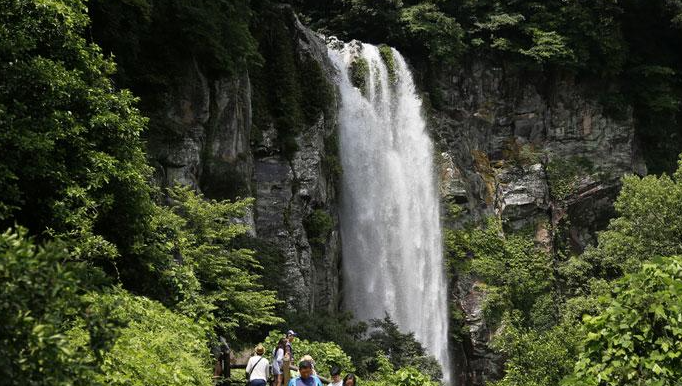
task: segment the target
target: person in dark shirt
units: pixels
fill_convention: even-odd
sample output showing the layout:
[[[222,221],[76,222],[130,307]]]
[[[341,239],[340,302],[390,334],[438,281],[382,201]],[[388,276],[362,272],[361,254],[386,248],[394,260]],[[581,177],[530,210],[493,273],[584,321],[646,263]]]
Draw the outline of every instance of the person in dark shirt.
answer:
[[[289,330],[286,335],[287,342],[285,348],[285,360],[287,360],[287,356],[288,356],[288,360],[293,364],[295,359],[294,356],[292,342],[293,344],[295,337],[299,334],[296,334],[293,330]]]

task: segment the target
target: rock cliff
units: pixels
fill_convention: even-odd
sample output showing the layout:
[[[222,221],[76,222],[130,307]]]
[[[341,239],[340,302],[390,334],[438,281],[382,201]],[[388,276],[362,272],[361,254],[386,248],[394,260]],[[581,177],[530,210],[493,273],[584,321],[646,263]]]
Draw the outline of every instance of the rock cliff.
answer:
[[[304,126],[295,136],[296,150],[291,154],[283,154],[278,143],[278,133],[271,123],[256,140],[252,132],[252,83],[247,71],[231,76],[209,76],[195,60],[188,60],[184,78],[168,97],[165,104],[151,115],[152,134],[148,139],[148,154],[156,166],[156,180],[161,187],[178,183],[192,186],[211,198],[224,199],[252,196],[256,198],[253,211],[246,220],[253,228],[252,235],[280,255],[283,265],[275,276],[280,278],[278,289],[288,309],[300,311],[335,311],[338,305],[340,256],[336,194],[333,175],[325,165],[325,157],[332,157],[336,146],[330,146],[328,138],[333,138],[336,129],[335,98],[330,102],[334,105],[315,118],[315,124]],[[324,41],[302,26],[289,9],[282,7],[277,16],[285,24],[294,48],[291,54],[316,62],[328,78],[332,79],[332,66],[328,61]],[[331,231],[317,235],[312,247],[305,224],[315,210],[327,213],[333,224]]]
[[[492,216],[504,218],[506,231],[532,228],[539,246],[553,252],[557,237],[567,240],[574,253],[595,241],[595,232],[603,228],[613,213],[612,204],[619,187],[619,178],[626,173],[647,173],[638,150],[631,113],[620,119],[609,117],[589,92],[590,85],[578,83],[571,76],[553,77],[508,70],[490,62],[472,60],[468,65],[440,72],[433,92],[438,92],[441,104],[428,112],[429,127],[438,151],[438,174],[443,205],[459,205],[465,212],[451,226]],[[161,187],[178,183],[190,185],[212,198],[256,197],[254,209],[246,220],[253,225],[253,236],[276,251],[282,262],[279,289],[288,309],[298,311],[337,311],[340,303],[340,245],[338,225],[336,173],[331,165],[336,157],[337,97],[328,100],[330,105],[291,136],[293,152],[282,152],[282,128],[271,123],[254,130],[254,97],[252,75],[245,71],[231,76],[208,75],[195,60],[187,60],[185,76],[159,109],[151,114],[152,134],[148,139],[148,151],[157,168],[156,179]],[[477,278],[460,274],[451,290],[456,305],[463,311],[469,335],[456,352],[461,384],[478,385],[501,375],[503,359],[487,346],[493,334],[481,313],[486,294],[477,289]],[[314,63],[332,85],[334,70],[328,60],[323,39],[301,25],[288,7],[277,8],[275,16],[284,24],[296,63]]]
[[[640,156],[634,134],[634,122],[630,113],[623,120],[609,117],[597,101],[589,97],[591,85],[578,83],[570,76],[549,78],[536,74],[518,71],[512,72],[490,63],[479,61],[439,75],[436,89],[443,101],[437,110],[432,110],[430,127],[440,152],[440,192],[444,205],[458,204],[464,211],[458,222],[479,221],[488,216],[498,216],[504,220],[506,233],[529,228],[535,233],[538,246],[554,253],[556,239],[566,240],[572,252],[578,253],[595,240],[596,231],[603,229],[613,215],[613,203],[619,188],[620,177],[629,173],[646,174],[646,168]],[[486,379],[494,379],[502,376],[502,358],[487,347],[494,333],[481,315],[486,294],[477,288],[477,278],[460,274],[452,288],[453,296],[463,312],[470,334],[462,346],[464,363],[460,363],[462,384],[482,385]]]

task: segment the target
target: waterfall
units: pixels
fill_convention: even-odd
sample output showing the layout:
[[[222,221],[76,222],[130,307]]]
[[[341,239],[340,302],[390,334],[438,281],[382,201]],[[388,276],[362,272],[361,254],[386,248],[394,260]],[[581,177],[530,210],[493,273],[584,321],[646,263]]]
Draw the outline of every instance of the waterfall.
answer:
[[[341,46],[330,42],[329,56],[339,71],[338,83],[341,99],[339,114],[340,132],[339,136],[340,156],[343,170],[341,186],[341,230],[343,261],[343,307],[353,312],[356,318],[363,320],[383,318],[387,312],[403,331],[410,331],[442,365],[445,385],[451,384],[451,364],[448,347],[448,322],[447,285],[444,270],[439,208],[433,154],[433,145],[426,131],[426,124],[410,70],[397,50],[391,48],[392,63],[388,66],[377,46],[352,42]],[[366,63],[365,87],[362,92],[351,83],[351,63],[359,58]]]

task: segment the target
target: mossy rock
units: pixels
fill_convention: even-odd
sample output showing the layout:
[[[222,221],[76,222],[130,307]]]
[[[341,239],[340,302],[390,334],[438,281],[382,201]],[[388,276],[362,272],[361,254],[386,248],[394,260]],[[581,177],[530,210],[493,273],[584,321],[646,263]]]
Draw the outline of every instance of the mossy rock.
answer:
[[[379,51],[382,59],[387,68],[389,80],[394,85],[397,81],[397,76],[395,59],[391,47],[386,45],[379,45]]]
[[[334,221],[330,214],[321,209],[317,209],[305,218],[303,224],[307,234],[308,240],[311,246],[313,256],[320,259],[324,254],[325,244],[334,227]]]
[[[369,73],[369,65],[366,59],[362,57],[358,57],[352,61],[350,68],[351,83],[360,90],[363,95],[367,95],[367,81]]]

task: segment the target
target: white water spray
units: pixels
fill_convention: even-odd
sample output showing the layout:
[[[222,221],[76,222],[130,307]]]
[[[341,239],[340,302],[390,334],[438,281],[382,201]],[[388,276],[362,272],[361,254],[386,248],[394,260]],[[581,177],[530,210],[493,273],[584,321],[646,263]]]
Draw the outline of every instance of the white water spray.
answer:
[[[442,257],[442,242],[432,143],[426,131],[426,125],[410,71],[399,52],[392,48],[393,67],[386,66],[377,47],[367,44],[350,43],[339,50],[329,49],[329,55],[339,71],[338,83],[341,97],[340,116],[340,154],[342,166],[341,226],[344,284],[344,307],[352,311],[356,318],[363,320],[383,318],[387,312],[403,331],[410,331],[442,365],[445,385],[450,385],[452,376],[448,345],[448,319],[447,288]],[[368,64],[365,95],[350,82],[351,63],[359,56]]]

